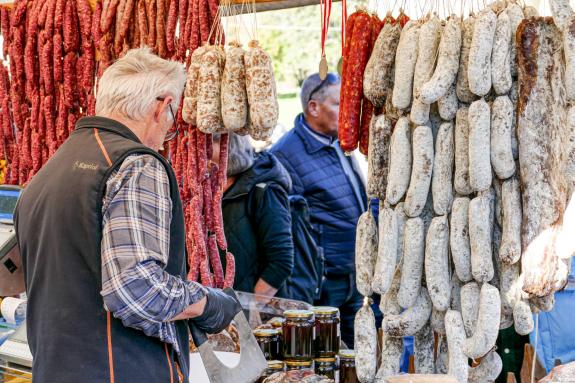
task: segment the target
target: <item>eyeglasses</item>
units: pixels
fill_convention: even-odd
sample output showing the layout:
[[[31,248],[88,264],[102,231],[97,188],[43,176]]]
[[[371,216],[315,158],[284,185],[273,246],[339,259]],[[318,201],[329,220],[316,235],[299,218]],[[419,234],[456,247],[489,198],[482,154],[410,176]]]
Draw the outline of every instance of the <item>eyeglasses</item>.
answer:
[[[174,114],[170,103],[168,106],[173,122],[174,127],[173,131],[167,133],[164,142],[168,142],[174,139],[178,136],[179,132],[179,126],[177,125],[177,121]],[[165,97],[157,97],[156,100],[161,102],[165,101]]]
[[[319,91],[327,84],[334,85],[338,83],[339,82],[339,78],[336,74],[330,73],[328,73],[325,79],[320,82],[310,93],[308,97],[307,103],[309,103],[312,99],[313,95]]]

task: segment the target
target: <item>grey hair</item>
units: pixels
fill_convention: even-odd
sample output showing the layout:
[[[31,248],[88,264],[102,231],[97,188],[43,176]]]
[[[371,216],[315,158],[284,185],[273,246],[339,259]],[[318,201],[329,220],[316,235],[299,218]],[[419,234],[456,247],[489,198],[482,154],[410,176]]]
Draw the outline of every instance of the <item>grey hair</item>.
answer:
[[[246,171],[252,167],[255,160],[254,150],[250,141],[249,136],[242,136],[232,133],[229,134],[228,155],[228,163],[227,176],[229,177],[237,175]]]
[[[158,97],[166,97],[171,96],[174,100],[171,104],[174,111],[178,109],[178,105],[186,82],[186,73],[183,64],[175,61],[165,60],[156,55],[147,47],[130,50],[121,58],[107,68],[99,81],[96,100],[96,114],[100,115],[119,114],[126,118],[137,121],[143,120],[148,113]]]

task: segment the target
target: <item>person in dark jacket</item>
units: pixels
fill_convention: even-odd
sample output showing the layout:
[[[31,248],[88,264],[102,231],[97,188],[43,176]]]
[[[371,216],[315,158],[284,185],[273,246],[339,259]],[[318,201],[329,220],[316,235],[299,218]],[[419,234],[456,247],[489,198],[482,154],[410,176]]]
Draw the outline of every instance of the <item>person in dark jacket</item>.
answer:
[[[294,261],[294,249],[291,230],[291,219],[288,195],[291,185],[290,176],[282,165],[273,154],[266,152],[255,155],[248,137],[231,134],[229,139],[228,180],[222,202],[223,222],[229,250],[234,254],[236,261],[236,278],[234,284],[236,290],[251,292],[270,297],[275,294],[292,272]]]
[[[362,304],[363,298],[356,289],[354,260],[356,228],[359,217],[367,208],[367,198],[363,179],[353,156],[346,156],[340,147],[337,139],[338,134],[339,97],[341,84],[338,75],[330,73],[322,81],[318,74],[311,75],[303,83],[301,94],[303,113],[296,117],[294,129],[284,135],[271,149],[288,171],[292,180],[292,193],[302,195],[309,204],[311,222],[315,229],[316,242],[323,250],[326,261],[326,273],[321,295],[316,304],[336,307],[340,308],[342,340],[349,346],[353,346],[353,324],[355,314]]]

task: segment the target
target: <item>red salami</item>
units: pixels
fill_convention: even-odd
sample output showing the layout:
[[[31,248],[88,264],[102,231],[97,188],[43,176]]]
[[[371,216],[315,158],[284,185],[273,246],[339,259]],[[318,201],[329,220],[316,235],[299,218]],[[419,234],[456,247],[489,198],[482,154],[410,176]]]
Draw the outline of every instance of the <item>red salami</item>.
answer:
[[[369,47],[371,40],[371,29],[370,16],[364,12],[360,12],[353,24],[353,29],[349,46],[345,48],[348,56],[344,56],[344,68],[341,94],[346,96],[341,97],[339,120],[339,137],[341,148],[346,152],[351,152],[357,148],[359,140],[359,135],[361,111],[361,104],[363,92],[363,75],[369,56]]]

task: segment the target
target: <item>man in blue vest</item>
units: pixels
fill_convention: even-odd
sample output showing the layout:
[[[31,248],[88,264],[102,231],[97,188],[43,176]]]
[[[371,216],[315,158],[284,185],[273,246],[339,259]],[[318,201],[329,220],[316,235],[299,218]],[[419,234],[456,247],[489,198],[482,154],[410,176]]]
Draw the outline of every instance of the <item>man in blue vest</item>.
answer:
[[[188,321],[209,334],[224,329],[240,309],[239,303],[219,290],[207,288],[186,280],[185,228],[177,182],[170,165],[158,152],[164,143],[177,136],[177,127],[169,134],[186,79],[184,67],[179,63],[161,59],[145,48],[130,51],[106,70],[99,82],[95,116],[80,119],[74,131],[51,159],[34,177],[22,194],[15,213],[17,235],[23,261],[28,297],[27,328],[29,342],[33,356],[33,376],[36,383],[188,382],[189,348]]]
[[[363,299],[357,290],[355,282],[355,264],[354,260],[356,227],[359,217],[366,209],[367,198],[363,179],[353,156],[347,156],[340,147],[338,140],[338,126],[339,100],[341,83],[339,76],[330,72],[323,81],[317,73],[309,76],[302,85],[301,98],[303,113],[296,117],[294,129],[284,135],[271,150],[288,171],[292,179],[292,193],[306,198],[310,208],[310,218],[315,230],[316,243],[322,248],[326,262],[326,271],[320,299],[316,304],[336,307],[340,308],[342,339],[348,346],[353,347],[353,323],[355,314],[362,304]]]

